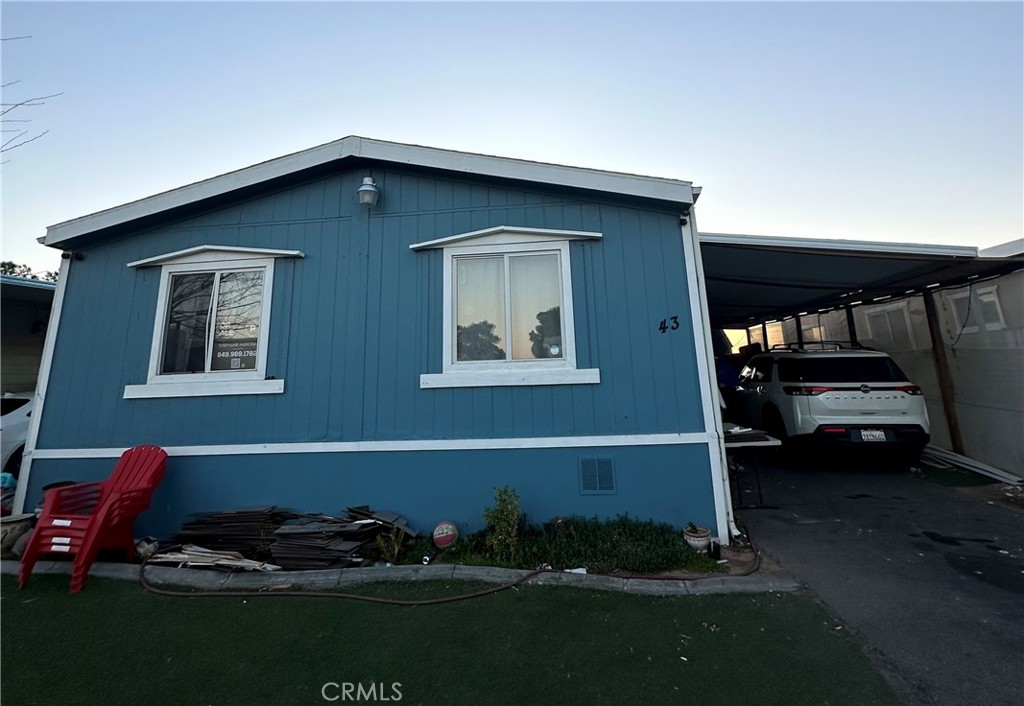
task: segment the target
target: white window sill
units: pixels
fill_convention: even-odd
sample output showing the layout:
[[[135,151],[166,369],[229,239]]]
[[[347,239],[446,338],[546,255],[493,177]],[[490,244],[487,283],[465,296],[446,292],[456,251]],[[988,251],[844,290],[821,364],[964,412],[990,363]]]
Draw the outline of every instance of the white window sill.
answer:
[[[220,381],[164,382],[125,386],[124,399],[164,398],[233,395],[276,394],[284,392],[284,379],[268,380]]]
[[[434,374],[421,374],[420,379],[420,389],[468,387],[489,387],[545,385],[600,384],[600,369],[561,369],[557,370],[512,371],[463,371]]]

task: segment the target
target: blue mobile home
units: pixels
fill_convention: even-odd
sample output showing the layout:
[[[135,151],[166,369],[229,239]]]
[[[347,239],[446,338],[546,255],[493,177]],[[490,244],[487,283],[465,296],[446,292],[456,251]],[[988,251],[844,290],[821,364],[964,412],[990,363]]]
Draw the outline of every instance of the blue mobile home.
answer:
[[[636,517],[708,524],[725,540],[731,519],[707,344],[709,340],[693,205],[700,190],[688,182],[588,170],[350,137],[51,227],[41,242],[63,250],[62,265],[18,501],[31,508],[49,482],[103,478],[122,449],[145,442],[168,449],[168,472],[139,530],[170,535],[190,512],[273,504],[309,511],[336,512],[353,503],[393,509],[421,529],[447,518],[476,529],[497,485],[516,487],[531,521],[569,514]]]

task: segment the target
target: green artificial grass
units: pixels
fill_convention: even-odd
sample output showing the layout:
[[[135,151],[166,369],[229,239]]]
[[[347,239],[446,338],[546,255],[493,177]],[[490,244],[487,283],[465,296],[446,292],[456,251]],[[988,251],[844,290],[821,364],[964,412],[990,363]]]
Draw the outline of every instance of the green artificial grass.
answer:
[[[401,704],[559,704],[831,704],[898,704],[859,647],[817,604],[799,595],[759,594],[664,598],[556,587],[524,586],[476,599],[435,606],[397,607],[339,599],[261,596],[172,598],[149,594],[134,583],[92,578],[81,594],[69,596],[67,576],[38,575],[23,592],[9,575],[0,580],[2,701],[13,704],[204,704],[324,704],[322,686],[335,681],[326,693],[343,703],[343,683],[378,684],[377,693]],[[479,589],[479,585],[454,582],[409,582],[359,587],[366,594],[408,599],[432,597]]]

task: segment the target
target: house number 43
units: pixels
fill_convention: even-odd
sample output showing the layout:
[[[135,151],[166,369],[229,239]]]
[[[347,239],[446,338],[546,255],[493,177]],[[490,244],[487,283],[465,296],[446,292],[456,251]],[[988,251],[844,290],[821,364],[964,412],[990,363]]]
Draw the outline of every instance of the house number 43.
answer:
[[[665,333],[669,331],[676,331],[680,326],[678,316],[673,316],[661,320],[658,329],[661,333]]]

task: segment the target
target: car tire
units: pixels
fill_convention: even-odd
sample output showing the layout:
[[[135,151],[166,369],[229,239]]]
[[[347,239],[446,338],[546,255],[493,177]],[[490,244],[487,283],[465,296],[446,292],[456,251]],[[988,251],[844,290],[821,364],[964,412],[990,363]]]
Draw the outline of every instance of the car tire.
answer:
[[[762,415],[762,423],[763,429],[767,434],[780,440],[785,445],[788,439],[788,435],[786,432],[785,425],[780,413],[774,406],[767,406]]]
[[[762,413],[762,429],[770,436],[779,440],[783,444],[773,449],[778,460],[789,465],[795,458],[793,441],[788,435],[780,412],[774,406],[768,405]]]

